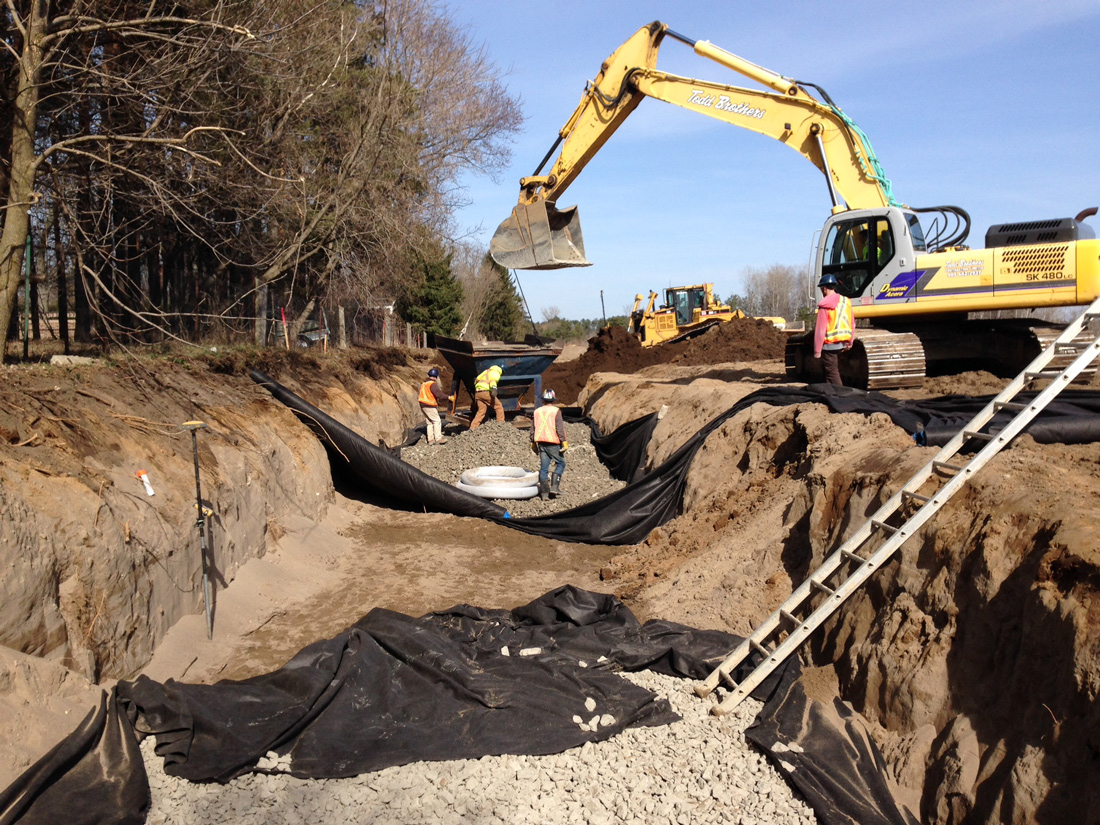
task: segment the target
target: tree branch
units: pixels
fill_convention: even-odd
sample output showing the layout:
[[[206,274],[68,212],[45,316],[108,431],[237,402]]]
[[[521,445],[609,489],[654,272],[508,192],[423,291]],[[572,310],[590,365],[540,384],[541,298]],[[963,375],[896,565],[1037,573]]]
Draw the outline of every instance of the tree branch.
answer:
[[[127,29],[145,29],[157,26],[191,26],[240,35],[251,40],[258,39],[247,27],[230,25],[193,18],[167,16],[138,18],[120,21],[107,21],[81,16],[63,15],[54,19],[53,24],[70,27],[57,29],[43,37],[43,45],[82,34],[105,31],[117,31]],[[9,6],[13,0],[8,0]]]

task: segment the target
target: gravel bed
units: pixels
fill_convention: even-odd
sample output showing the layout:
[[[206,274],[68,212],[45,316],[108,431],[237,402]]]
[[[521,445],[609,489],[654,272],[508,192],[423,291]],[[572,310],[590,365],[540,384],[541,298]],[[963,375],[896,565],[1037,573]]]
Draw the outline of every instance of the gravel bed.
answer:
[[[759,752],[742,735],[761,705],[748,699],[730,715],[718,718],[708,714],[710,703],[689,693],[689,681],[643,671],[623,676],[667,698],[682,720],[667,726],[632,728],[615,737],[555,755],[485,757],[481,759],[414,763],[347,779],[299,780],[281,772],[288,763],[273,753],[259,763],[274,773],[247,774],[227,784],[196,784],[164,775],[150,736],[141,745],[154,800],[147,822],[152,825],[307,823],[429,823],[433,825],[536,823],[546,825],[621,823],[684,825],[688,823],[731,823],[738,825],[800,825],[817,822],[814,814]],[[591,707],[577,710],[588,717]]]
[[[452,484],[457,483],[464,471],[485,466],[501,466],[520,467],[527,470],[538,470],[538,458],[530,449],[530,428],[521,428],[510,422],[490,421],[473,430],[462,429],[446,433],[447,443],[429,446],[425,440],[401,450],[401,459],[438,479]],[[536,497],[526,500],[503,500],[497,501],[517,517],[539,516],[573,508],[621,489],[626,483],[612,479],[606,468],[598,459],[591,443],[591,431],[587,425],[566,422],[565,427],[570,448],[565,454],[566,468],[561,481],[561,494],[555,499],[543,501]]]

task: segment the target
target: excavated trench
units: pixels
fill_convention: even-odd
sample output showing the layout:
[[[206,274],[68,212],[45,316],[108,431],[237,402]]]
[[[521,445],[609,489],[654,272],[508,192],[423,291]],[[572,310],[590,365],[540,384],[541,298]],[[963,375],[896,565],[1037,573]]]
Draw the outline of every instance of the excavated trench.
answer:
[[[902,799],[923,822],[1080,822],[1085,811],[1096,812],[1097,739],[1096,546],[1092,525],[1100,502],[1100,448],[1096,445],[1039,445],[1025,437],[998,457],[815,635],[805,659],[824,669],[874,731]],[[711,436],[693,465],[683,515],[613,561],[607,574],[645,611],[659,609],[675,620],[745,632],[780,603],[830,552],[931,457],[933,448],[917,448],[907,434],[879,416],[832,415],[810,406],[784,409],[753,408]],[[646,393],[639,384],[610,388],[601,401],[616,392]],[[699,392],[690,401],[707,410],[707,399]]]
[[[1038,445],[1025,437],[999,457],[821,630],[804,653],[806,693],[828,703],[836,691],[861,714],[882,750],[897,796],[925,823],[1087,821],[1100,811],[1095,785],[1100,749],[1095,698],[1100,682],[1098,571],[1093,522],[1100,503],[1100,446]],[[202,603],[193,555],[194,480],[189,441],[177,426],[198,413],[212,425],[200,442],[205,499],[215,504],[219,589],[234,581],[248,562],[276,549],[289,524],[322,520],[334,501],[325,453],[311,434],[246,378],[164,365],[153,370],[15,373],[0,397],[2,558],[6,568],[0,634],[5,651],[7,708],[29,701],[21,692],[53,691],[52,708],[80,707],[72,678],[28,671],[36,657],[74,670],[94,682],[135,675],[174,624],[201,615]],[[643,619],[656,617],[745,635],[932,454],[882,415],[835,415],[817,405],[777,408],[757,405],[727,422],[705,441],[689,471],[682,514],[633,547],[596,550],[527,537],[523,564],[553,568],[559,576],[597,575]],[[667,405],[649,448],[651,466],[661,462],[702,425],[761,384],[779,380],[782,364],[756,362],[715,367],[657,365],[638,375],[594,375],[578,400],[605,431]],[[296,391],[373,441],[396,443],[416,415],[413,386],[424,364],[388,365],[382,378],[329,374],[296,364],[279,376]],[[345,535],[371,536],[387,521],[389,529],[429,530],[440,555],[414,575],[447,574],[447,543],[480,552],[506,543],[507,530],[448,516],[386,513],[368,504]],[[301,615],[288,603],[267,618],[262,631],[292,650]],[[69,720],[63,720],[20,743],[23,762]],[[4,744],[19,742],[26,713],[0,728]],[[347,590],[347,579],[316,585],[311,610],[325,603],[325,586]],[[146,498],[133,473],[147,468],[158,495]],[[367,537],[355,551],[379,556],[386,550]],[[395,583],[414,571],[398,566],[384,571]],[[209,679],[230,675],[210,662]]]

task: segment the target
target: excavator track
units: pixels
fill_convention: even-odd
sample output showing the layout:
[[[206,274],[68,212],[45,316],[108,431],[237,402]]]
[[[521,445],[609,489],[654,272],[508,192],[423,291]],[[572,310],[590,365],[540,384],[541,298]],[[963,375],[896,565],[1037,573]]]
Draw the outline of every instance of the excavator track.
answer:
[[[1061,327],[1032,325],[1015,322],[991,322],[966,332],[966,328],[924,325],[916,332],[894,332],[876,329],[857,329],[857,341],[851,350],[841,355],[840,364],[841,377],[845,385],[871,390],[898,389],[921,386],[930,358],[936,369],[934,374],[944,374],[952,371],[944,368],[956,360],[967,369],[1011,370],[1016,372],[1058,338],[1062,331]],[[793,336],[788,342],[785,355],[786,371],[789,379],[810,383],[824,381],[824,375],[819,361],[812,358],[812,334]],[[1092,339],[1087,329],[1068,344],[1061,345],[1051,366],[1060,370],[1073,361],[1081,347],[1088,346]],[[966,357],[974,355],[979,340],[986,356],[997,355],[998,364],[976,364]],[[1080,373],[1074,381],[1088,383],[1095,374],[1098,366],[1094,363]]]
[[[1063,370],[1072,363],[1082,349],[1090,345],[1095,336],[1087,327],[1067,344],[1058,347],[1050,364],[1050,369]],[[1044,350],[1060,337],[1062,329],[1058,327],[1032,327],[1031,330],[1038,342],[1040,350]],[[1093,361],[1074,378],[1074,383],[1089,383],[1100,365],[1097,361]]]
[[[924,349],[918,336],[911,333],[896,333],[883,330],[859,329],[856,335],[856,341],[852,348],[841,355],[840,364],[841,377],[845,385],[871,390],[896,389],[921,386],[925,375],[925,362]],[[785,353],[785,365],[787,376],[792,380],[814,383],[824,381],[824,374],[819,360],[812,357],[813,333],[793,336],[788,340]]]

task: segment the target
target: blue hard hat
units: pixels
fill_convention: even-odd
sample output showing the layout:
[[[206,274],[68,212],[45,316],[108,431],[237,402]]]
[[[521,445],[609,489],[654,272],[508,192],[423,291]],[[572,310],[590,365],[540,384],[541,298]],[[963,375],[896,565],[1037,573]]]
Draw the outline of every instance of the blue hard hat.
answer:
[[[823,287],[828,286],[835,289],[838,285],[838,279],[832,274],[824,274],[818,282],[818,287]]]
[[[440,373],[437,368],[433,367],[433,368],[429,369],[428,374],[427,372],[428,377],[435,378],[439,377]]]

